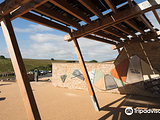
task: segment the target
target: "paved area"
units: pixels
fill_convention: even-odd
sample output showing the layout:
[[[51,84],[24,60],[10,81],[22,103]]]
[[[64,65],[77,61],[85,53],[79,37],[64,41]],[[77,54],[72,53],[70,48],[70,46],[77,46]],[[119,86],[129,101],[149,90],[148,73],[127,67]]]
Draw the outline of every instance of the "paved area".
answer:
[[[105,93],[96,93],[101,109],[101,111],[99,112],[94,111],[94,109],[89,95],[87,91],[75,90],[73,90],[65,88],[57,88],[53,86],[51,82],[42,82],[34,83],[36,82],[31,82],[31,84],[38,106],[42,120],[106,120],[104,119],[111,120],[154,120],[159,120],[160,118],[160,113],[144,114],[132,114],[131,116],[127,116],[124,111],[126,107],[131,107],[135,108],[137,107],[142,109],[155,108],[160,109],[160,100],[158,99],[138,96],[124,95]],[[27,120],[27,116],[25,110],[21,96],[18,85],[17,83],[9,82],[0,82],[0,120]]]

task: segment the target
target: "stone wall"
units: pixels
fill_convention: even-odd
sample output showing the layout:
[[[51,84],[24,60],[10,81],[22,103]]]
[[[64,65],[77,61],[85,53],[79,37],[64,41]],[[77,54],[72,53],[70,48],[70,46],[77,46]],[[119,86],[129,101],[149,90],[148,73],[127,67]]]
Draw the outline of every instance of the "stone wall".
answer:
[[[78,89],[87,90],[87,87],[85,81],[82,80],[76,77],[71,79],[72,78],[70,78],[74,70],[77,69],[80,71],[81,71],[79,63],[53,63],[52,66],[52,82],[54,86],[65,87],[71,89]],[[113,69],[114,65],[115,64],[99,63],[87,63],[86,66],[89,73],[89,71],[98,70],[104,73],[105,74],[106,74],[111,70]],[[67,77],[64,83],[62,81],[60,76],[64,75],[65,73],[67,76]],[[98,92],[98,89],[97,90]]]
[[[98,70],[106,74],[109,72],[122,61],[126,58],[128,58],[133,55],[136,55],[149,64],[158,71],[160,71],[160,64],[159,60],[160,56],[160,42],[158,41],[154,41],[156,42],[140,43],[134,43],[126,45],[122,50],[116,59],[114,63],[115,64],[109,63],[86,63],[87,70],[89,71]],[[52,70],[53,71],[52,76],[53,79],[52,80],[53,85],[57,87],[65,87],[71,89],[76,89],[87,90],[86,82],[76,77],[71,79],[72,78],[70,78],[74,70],[77,69],[80,71],[81,71],[79,63],[53,63],[52,66],[53,67]],[[149,92],[136,87],[135,85],[129,84],[126,83],[125,86],[110,90],[104,91],[94,87],[95,91],[102,92],[118,93],[123,94],[130,94],[146,96],[153,97],[160,97],[159,95],[155,95]],[[62,82],[61,77],[63,75],[65,75],[66,73],[67,77],[64,83]]]

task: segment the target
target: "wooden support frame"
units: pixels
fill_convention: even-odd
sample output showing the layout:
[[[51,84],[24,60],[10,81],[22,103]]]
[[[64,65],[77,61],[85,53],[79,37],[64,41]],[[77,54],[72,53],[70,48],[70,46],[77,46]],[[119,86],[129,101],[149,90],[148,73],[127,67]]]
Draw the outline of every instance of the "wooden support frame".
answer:
[[[144,34],[144,31],[139,28],[136,24],[129,20],[125,20],[126,23],[136,30],[142,34]]]
[[[77,39],[74,39],[73,42],[74,47],[79,61],[79,63],[81,67],[82,72],[85,79],[85,81],[87,85],[88,90],[91,97],[91,99],[93,103],[93,105],[95,109],[95,111],[99,111],[99,106],[95,93],[91,83],[90,80],[87,70],[86,65],[85,67],[85,62],[84,62],[82,54],[78,43]]]
[[[137,36],[136,37],[135,33],[133,33],[126,28],[123,27],[117,24],[112,26],[122,31],[127,34],[132,36],[136,38]]]
[[[131,0],[127,0],[130,7],[133,7],[132,1]]]
[[[109,34],[105,34],[104,32],[98,31],[99,32],[95,32],[94,34],[108,39],[118,42],[122,42],[123,41],[118,38]]]
[[[143,15],[140,15],[139,17],[144,24],[153,32],[155,32],[155,31],[148,21],[145,19]]]
[[[34,8],[35,8],[47,2],[49,0],[33,0],[35,1],[31,1],[23,5],[19,8],[13,12],[11,14],[11,20],[16,19],[18,17],[19,17],[24,14],[28,12]]]
[[[89,24],[91,23],[91,20],[86,16],[82,13],[76,9],[74,8],[70,5],[64,0],[49,0],[50,2],[64,10],[74,16],[85,22]]]
[[[91,35],[88,35],[84,37],[90,39],[97,41],[110,44],[115,45],[116,45],[116,42],[115,42],[105,39],[95,36]]]
[[[100,20],[96,22],[90,24],[86,26],[81,27],[80,29],[71,33],[71,35],[66,35],[66,38],[65,36],[63,37],[67,39],[63,39],[66,41],[70,41],[76,38],[82,37],[88,35],[88,34],[92,34],[96,32],[111,26],[122,22],[126,20],[130,19],[138,15],[144,14],[145,13],[153,9],[155,9],[160,8],[160,1],[156,1],[156,3],[151,3],[147,1],[141,3],[137,5],[136,5],[131,8],[129,8],[112,16],[113,17],[107,17]],[[113,19],[114,17],[114,21]]]
[[[103,18],[103,15],[96,7],[92,2],[93,1],[87,0],[77,0],[82,4],[93,13],[101,19]]]
[[[113,2],[110,0],[105,0],[105,1],[109,7],[110,7],[113,12],[113,13],[117,13],[117,9]]]
[[[122,38],[126,40],[130,40],[129,39],[127,36],[123,35],[120,33],[116,31],[109,28],[104,29],[102,30],[104,31],[111,34],[120,38]]]
[[[160,25],[160,18],[156,10],[154,8],[152,11],[156,18]]]
[[[147,41],[149,40],[149,42],[151,38],[152,39],[156,38],[160,36],[160,31],[156,31],[158,32],[151,33],[147,35],[144,35],[138,38],[132,39],[132,40],[121,43],[111,47],[113,48],[111,49],[115,49],[114,50],[122,47],[126,45],[127,44],[138,42],[142,42]]]
[[[31,0],[7,0],[9,1],[5,1],[1,4],[0,5],[0,18],[1,18],[6,15],[8,14],[15,9],[23,4],[27,3],[27,2]]]
[[[67,17],[66,17],[51,9],[50,9],[47,7],[43,5],[40,6],[35,9],[36,12],[42,13],[42,14],[47,16],[53,19],[63,23],[69,25],[73,27],[78,28],[80,27],[80,24]]]
[[[34,22],[40,24],[45,25],[45,26],[53,28],[64,32],[70,33],[70,28],[67,27],[59,24],[52,21],[39,16],[29,12],[21,16],[21,18]]]
[[[7,45],[11,59],[16,76],[17,80],[20,90],[25,107],[27,114],[29,120],[41,120],[41,119],[36,103],[31,87],[29,81],[26,71],[21,55],[18,45],[13,29],[9,16],[5,16],[1,21],[0,23],[1,23],[2,28]]]

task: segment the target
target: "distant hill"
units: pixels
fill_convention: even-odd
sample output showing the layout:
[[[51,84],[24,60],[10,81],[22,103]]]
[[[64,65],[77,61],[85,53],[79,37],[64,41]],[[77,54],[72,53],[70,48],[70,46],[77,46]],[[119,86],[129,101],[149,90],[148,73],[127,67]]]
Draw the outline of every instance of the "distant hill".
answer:
[[[57,63],[64,63],[67,61],[65,60],[53,60],[39,59],[23,59],[27,72],[30,71],[30,70],[40,66],[47,66],[48,64]],[[11,61],[11,59],[9,58],[5,58],[7,59],[0,59],[0,72],[9,72],[14,71],[13,68]]]

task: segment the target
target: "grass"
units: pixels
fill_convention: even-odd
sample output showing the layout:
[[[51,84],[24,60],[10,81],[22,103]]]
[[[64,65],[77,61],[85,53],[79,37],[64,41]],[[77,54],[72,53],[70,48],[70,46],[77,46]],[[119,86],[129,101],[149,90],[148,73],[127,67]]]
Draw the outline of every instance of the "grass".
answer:
[[[54,60],[40,59],[23,59],[27,72],[31,70],[29,69],[33,69],[40,66],[47,66],[48,64],[57,63],[64,63],[67,61],[65,60]],[[14,71],[13,68],[11,61],[11,59],[9,58],[5,58],[7,59],[0,59],[0,73],[5,72],[10,72]]]

